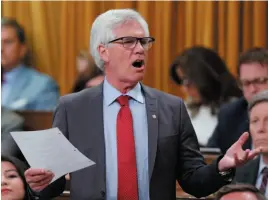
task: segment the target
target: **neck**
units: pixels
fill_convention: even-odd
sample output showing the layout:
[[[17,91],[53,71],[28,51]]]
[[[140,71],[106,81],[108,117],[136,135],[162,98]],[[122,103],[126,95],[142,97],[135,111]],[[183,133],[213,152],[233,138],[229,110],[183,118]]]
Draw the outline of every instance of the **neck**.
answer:
[[[108,76],[107,75],[106,73],[106,79],[109,83],[110,84],[119,91],[124,94],[131,90],[132,89],[136,86],[137,82],[136,83],[132,83],[116,80]]]
[[[268,164],[268,153],[264,153],[262,154],[263,160],[263,161],[267,166]]]
[[[20,65],[20,63],[10,66],[2,66],[2,70],[3,68],[5,73],[6,72],[12,71],[12,70]]]

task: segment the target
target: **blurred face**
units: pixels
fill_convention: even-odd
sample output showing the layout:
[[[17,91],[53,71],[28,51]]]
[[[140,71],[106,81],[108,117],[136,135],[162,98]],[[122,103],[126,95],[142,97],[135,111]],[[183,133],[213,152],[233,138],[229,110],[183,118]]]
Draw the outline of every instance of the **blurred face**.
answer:
[[[179,77],[181,78],[183,83],[182,82],[183,88],[184,90],[187,94],[192,100],[193,102],[198,103],[201,101],[201,98],[196,86],[195,86],[193,82],[192,82],[188,79],[187,78],[180,67],[176,69],[176,71]]]
[[[17,171],[15,167],[12,163],[4,161],[2,161],[1,164],[1,171],[2,175],[1,184],[1,199],[4,200],[23,200],[24,196],[25,196],[24,185],[22,180]]]
[[[252,137],[253,143],[255,148],[260,147],[264,148],[263,149],[263,152],[267,154],[268,152],[268,102],[261,102],[263,103],[256,104],[251,110],[249,115],[250,119],[250,133]]]
[[[233,192],[228,194],[227,194],[220,198],[220,200],[258,200],[255,194],[251,192]]]
[[[83,74],[85,72],[89,71],[89,61],[85,58],[77,58],[76,62],[77,70],[79,74]]]
[[[130,37],[130,39],[125,39],[123,44],[123,40],[120,40],[109,43],[108,47],[102,46],[99,47],[100,57],[104,60],[105,64],[105,73],[108,81],[126,83],[131,85],[135,84],[143,79],[145,71],[147,59],[147,50],[142,46],[140,42],[137,42],[135,46],[131,44],[135,44],[136,38],[141,38],[145,37],[145,33],[143,29],[139,23],[133,20],[132,21],[128,21],[120,25],[114,29],[114,33],[117,39],[124,37]],[[140,63],[140,67],[134,67],[135,63]]]
[[[244,96],[248,102],[249,101],[254,95],[263,90],[268,89],[268,65],[262,65],[258,63],[250,63],[248,64],[242,64],[240,68],[240,80]]]
[[[16,31],[13,27],[7,26],[6,27],[2,27],[1,32],[1,64],[3,68],[7,71],[11,70],[12,69],[18,65],[21,62],[25,55],[26,51],[26,46],[23,44],[21,44],[17,36]]]

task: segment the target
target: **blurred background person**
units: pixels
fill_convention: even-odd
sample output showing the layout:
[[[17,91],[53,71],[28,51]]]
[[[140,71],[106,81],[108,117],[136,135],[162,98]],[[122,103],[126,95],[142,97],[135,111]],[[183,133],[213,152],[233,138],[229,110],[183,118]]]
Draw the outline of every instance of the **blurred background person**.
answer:
[[[214,131],[212,136],[209,140],[208,145],[210,147],[216,147],[221,149],[222,153],[225,153],[228,148],[245,132],[249,130],[248,103],[254,95],[264,90],[268,90],[268,50],[264,48],[253,48],[243,52],[240,56],[238,66],[238,81],[241,88],[243,92],[243,97],[235,101],[223,106],[220,110],[218,116],[218,123]],[[247,149],[251,149],[252,145],[251,136],[242,148]]]
[[[21,152],[19,148],[14,140],[11,135],[10,132],[15,131],[22,131],[23,129],[24,119],[19,115],[13,111],[6,109],[2,107],[1,110],[1,152],[5,154],[6,155],[11,155],[17,157],[18,157],[22,156]],[[1,80],[3,80],[3,73],[1,73]]]
[[[10,132],[15,131],[22,131],[23,129],[23,127],[24,119],[16,113],[12,111],[2,108],[1,111],[1,153],[3,153],[7,155],[11,155],[15,157],[21,158],[22,155],[20,150],[10,133]]]
[[[39,73],[28,65],[29,51],[26,42],[26,38],[24,30],[21,25],[19,25],[15,19],[7,18],[1,18],[1,64],[3,71],[4,80],[2,84],[2,98],[1,105],[6,108],[14,110],[53,110],[57,104],[59,96],[58,86],[54,80],[47,75]]]
[[[72,92],[78,92],[86,88],[94,86],[100,84],[104,79],[103,71],[102,71],[99,69],[91,58],[89,54],[86,50],[81,50],[77,56],[76,65],[76,67],[78,74],[77,78],[73,87]]]
[[[1,155],[1,199],[4,200],[32,200],[36,199],[31,190],[26,182],[24,175],[25,170],[26,171],[27,167],[23,162],[14,157],[9,156]]]
[[[229,184],[224,186],[218,191],[218,192],[216,195],[215,200],[266,200],[266,199],[260,192],[257,188],[251,185],[247,184]]]
[[[217,114],[220,106],[242,95],[241,91],[237,85],[235,79],[228,70],[227,66],[217,53],[208,48],[197,46],[185,50],[175,59],[171,66],[171,76],[175,83],[183,86],[183,88],[187,95],[186,103],[188,112],[197,135],[198,140],[201,146],[206,146],[208,141],[216,126],[217,122]]]
[[[250,161],[242,167],[238,168],[236,173],[235,180],[238,182],[250,184],[255,186],[259,189],[261,193],[265,195],[266,199],[268,196],[268,183],[267,185],[268,177],[268,90],[264,90],[253,97],[249,104],[248,108],[249,112],[249,118],[250,132],[252,139],[254,148],[262,147],[262,154],[256,159]]]

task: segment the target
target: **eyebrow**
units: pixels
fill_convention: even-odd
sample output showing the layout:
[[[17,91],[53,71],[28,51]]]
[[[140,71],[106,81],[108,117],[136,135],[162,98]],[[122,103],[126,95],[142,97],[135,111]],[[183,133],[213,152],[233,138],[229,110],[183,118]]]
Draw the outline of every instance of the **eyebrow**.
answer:
[[[17,173],[19,172],[15,169],[8,169],[10,170],[6,170],[5,173],[8,172],[17,172]]]

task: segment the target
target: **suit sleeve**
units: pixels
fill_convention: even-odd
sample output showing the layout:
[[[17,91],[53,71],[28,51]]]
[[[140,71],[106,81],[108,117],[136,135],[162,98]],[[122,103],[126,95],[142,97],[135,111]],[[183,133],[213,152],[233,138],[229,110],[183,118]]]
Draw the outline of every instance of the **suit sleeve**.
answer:
[[[179,121],[180,142],[179,155],[177,173],[177,178],[183,190],[188,193],[194,196],[199,197],[204,197],[209,195],[215,192],[227,183],[218,173],[218,162],[220,157],[210,165],[206,165],[203,157],[199,150],[199,147],[196,135],[187,112],[184,104],[181,100],[180,106]]]
[[[66,182],[65,177],[63,176],[51,184],[49,186],[39,193],[40,200],[45,200],[53,198],[58,196],[64,191]],[[66,110],[63,101],[60,101],[60,102],[56,109],[54,113],[53,122],[53,127],[58,127],[64,135],[68,138],[67,118]]]

